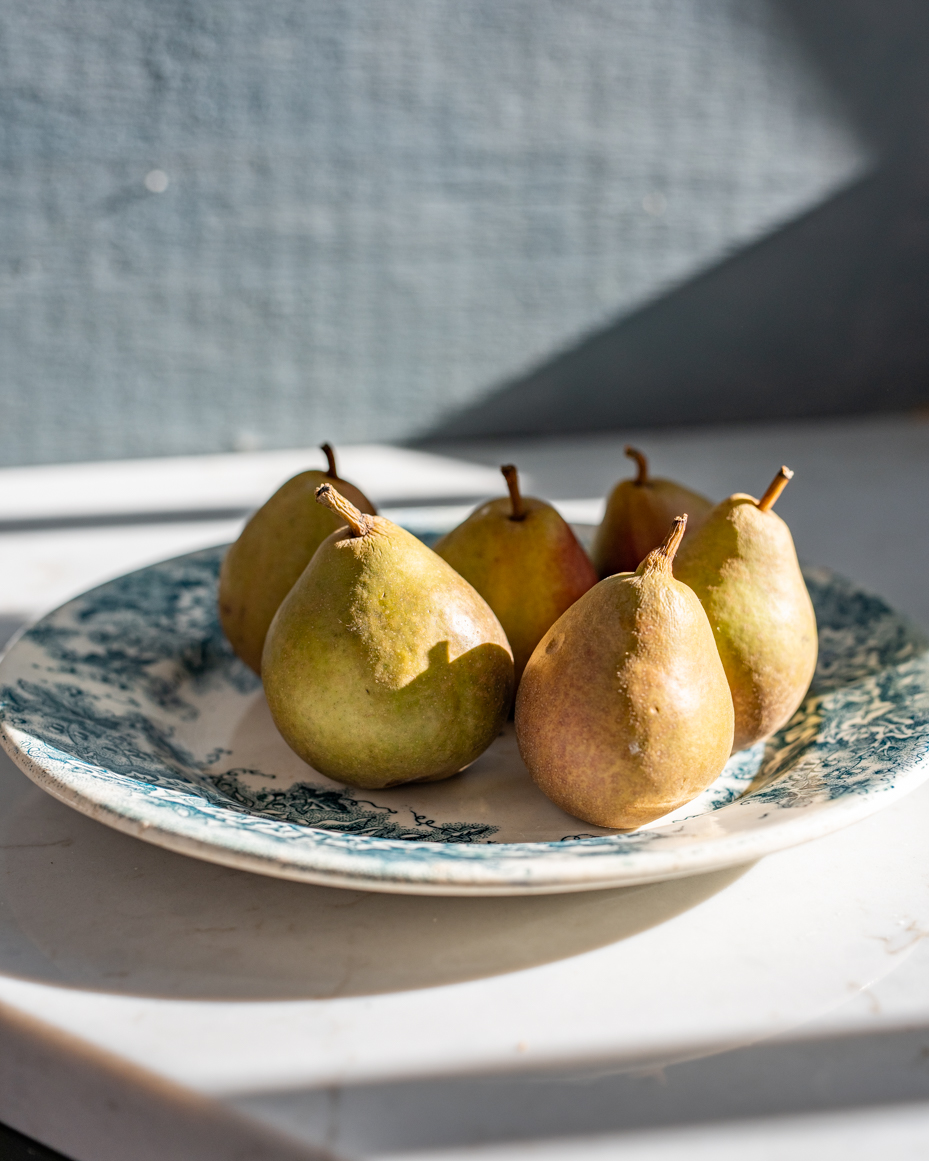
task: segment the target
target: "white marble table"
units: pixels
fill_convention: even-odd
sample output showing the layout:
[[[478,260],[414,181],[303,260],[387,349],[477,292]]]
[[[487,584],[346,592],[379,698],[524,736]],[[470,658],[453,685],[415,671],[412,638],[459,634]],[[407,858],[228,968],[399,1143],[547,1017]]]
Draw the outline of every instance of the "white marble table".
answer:
[[[186,859],[106,829],[46,797],[7,763],[0,771],[0,1119],[81,1161],[209,1161],[232,1158],[524,1158],[821,1157],[923,1156],[929,1125],[929,787],[837,835],[736,870],[640,889],[527,899],[421,899],[336,891],[276,881]],[[927,516],[929,424],[904,419],[639,437],[657,465],[712,493],[760,489],[782,461],[798,470],[783,503],[802,554],[876,588],[929,627]],[[54,488],[19,509],[2,487],[0,613],[9,624],[124,568],[230,535],[244,510],[275,483],[269,465],[253,492],[216,489],[217,462],[176,463],[167,475],[187,472],[181,504],[133,508],[125,498],[133,472],[147,502],[166,465],[56,469],[60,495],[84,472],[82,501],[56,513]],[[496,487],[492,465],[510,457],[526,465],[539,492],[561,498],[575,517],[596,512],[596,496],[624,469],[619,436],[593,440],[453,449],[464,459],[435,465],[385,448],[358,452],[353,471],[386,501],[462,500]],[[258,472],[255,457],[241,456],[227,480]],[[110,524],[79,525],[82,511]],[[141,509],[150,523],[123,523]]]

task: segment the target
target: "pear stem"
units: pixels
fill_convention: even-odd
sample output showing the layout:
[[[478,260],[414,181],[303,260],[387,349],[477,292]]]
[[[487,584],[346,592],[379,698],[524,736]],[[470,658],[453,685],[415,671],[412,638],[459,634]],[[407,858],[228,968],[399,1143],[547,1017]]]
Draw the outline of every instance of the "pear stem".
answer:
[[[770,510],[794,474],[792,470],[783,465],[762,497],[757,503],[759,510],[765,512]]]
[[[520,521],[525,518],[526,513],[519,487],[518,474],[515,464],[501,466],[501,471],[507,483],[512,505],[511,520]]]
[[[326,474],[330,477],[336,479],[338,478],[335,456],[332,446],[328,443],[323,443],[320,447],[326,457],[328,465]]]
[[[630,446],[624,447],[624,454],[628,457],[636,461],[638,469],[637,475],[633,483],[637,486],[642,486],[648,483],[648,463],[644,454],[640,451]]]
[[[685,532],[688,518],[685,514],[676,518],[670,528],[663,543],[649,553],[636,570],[639,575],[649,572],[658,570],[670,573],[672,568],[672,563]]]
[[[316,500],[336,513],[344,519],[349,527],[352,537],[361,537],[369,533],[373,527],[373,519],[366,514],[362,513],[333,487],[327,483],[323,483],[316,490]]]

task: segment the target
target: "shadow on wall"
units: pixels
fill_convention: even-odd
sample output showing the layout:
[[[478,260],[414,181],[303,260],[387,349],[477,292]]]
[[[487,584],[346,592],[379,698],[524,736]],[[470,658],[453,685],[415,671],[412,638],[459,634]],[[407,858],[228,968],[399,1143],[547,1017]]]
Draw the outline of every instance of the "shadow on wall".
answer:
[[[826,0],[816,5],[780,0],[780,5],[881,160],[875,172],[806,215],[637,311],[440,423],[418,442],[479,436],[549,434],[600,429],[804,417],[906,409],[929,402],[929,7],[917,0]]]

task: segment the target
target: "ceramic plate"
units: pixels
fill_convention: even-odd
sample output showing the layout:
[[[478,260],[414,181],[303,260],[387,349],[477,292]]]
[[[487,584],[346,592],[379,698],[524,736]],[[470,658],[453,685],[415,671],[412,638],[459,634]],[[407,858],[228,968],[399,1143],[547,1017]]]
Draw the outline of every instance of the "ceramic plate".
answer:
[[[716,784],[689,805],[632,834],[588,826],[557,809],[537,791],[519,757],[511,725],[468,771],[444,782],[367,792],[350,789],[315,772],[291,752],[273,727],[258,679],[232,655],[214,612],[220,547],[173,559],[120,578],[71,601],[32,627],[10,648],[0,666],[0,730],[5,748],[30,778],[57,798],[102,822],[174,851],[264,874],[330,885],[396,892],[475,895],[565,892],[661,880],[741,863],[830,832],[875,811],[929,775],[929,656],[924,638],[881,600],[820,569],[806,572],[819,623],[821,650],[814,686],[804,705],[780,735],[733,758]]]

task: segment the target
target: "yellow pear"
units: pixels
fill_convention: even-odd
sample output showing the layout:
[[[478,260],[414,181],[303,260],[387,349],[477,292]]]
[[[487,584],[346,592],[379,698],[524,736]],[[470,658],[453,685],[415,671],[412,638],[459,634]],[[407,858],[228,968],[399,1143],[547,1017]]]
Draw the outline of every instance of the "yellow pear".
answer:
[[[646,457],[639,450],[626,446],[625,454],[636,461],[638,471],[634,479],[620,481],[609,495],[603,520],[597,530],[592,551],[593,562],[600,578],[616,573],[634,571],[647,554],[661,544],[670,522],[683,511],[688,514],[688,538],[700,526],[713,506],[706,498],[670,480],[650,477]]]
[[[227,550],[220,570],[218,602],[221,625],[236,654],[256,672],[260,672],[262,651],[267,630],[278,607],[299,577],[322,541],[344,522],[327,508],[316,503],[315,490],[324,482],[336,483],[347,498],[364,513],[375,515],[375,508],[359,489],[338,477],[333,449],[325,443],[322,448],[328,462],[327,471],[311,470],[300,473],[283,484],[248,521],[239,537]]]
[[[490,606],[503,627],[513,651],[517,684],[537,642],[558,617],[598,580],[590,560],[568,524],[553,506],[539,499],[521,496],[516,467],[510,464],[501,468],[511,496],[488,501],[477,508],[465,521],[437,542],[434,550],[477,590]]]
[[[683,545],[674,566],[675,576],[695,590],[709,618],[732,694],[735,710],[735,749],[745,748],[777,731],[787,723],[804,699],[816,666],[818,645],[815,615],[788,526],[771,508],[793,473],[783,466],[760,501],[746,494],[734,494],[714,508],[699,531]]]
[[[272,716],[286,743],[315,769],[336,780],[371,789],[417,780],[436,780],[452,776],[475,760],[492,743],[506,719],[513,691],[513,655],[499,622],[481,596],[441,558],[408,532],[384,518],[362,514],[328,483],[318,488],[318,500],[338,516],[342,526],[325,540],[275,614],[263,649],[262,678]]]

